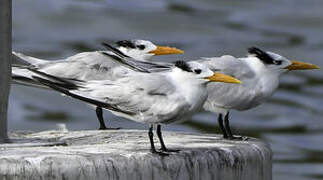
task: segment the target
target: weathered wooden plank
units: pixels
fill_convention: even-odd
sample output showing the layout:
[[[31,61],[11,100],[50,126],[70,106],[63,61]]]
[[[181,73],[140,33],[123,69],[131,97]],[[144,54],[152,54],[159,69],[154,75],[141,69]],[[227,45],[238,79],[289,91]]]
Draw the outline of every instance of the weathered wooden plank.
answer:
[[[251,138],[246,141],[230,141],[222,139],[221,135],[201,134],[196,134],[177,132],[164,132],[164,139],[167,146],[171,149],[180,149],[181,151],[176,153],[172,153],[168,156],[161,156],[149,153],[149,142],[146,131],[136,130],[112,130],[110,131],[53,131],[34,133],[19,134],[11,135],[12,139],[24,139],[25,143],[28,139],[34,143],[50,141],[66,142],[62,146],[38,147],[5,147],[5,145],[0,145],[0,179],[45,179],[49,180],[53,179],[78,180],[86,179],[133,180],[191,180],[195,179],[208,180],[272,180],[272,153],[269,146],[265,143],[259,140]],[[157,146],[159,141],[155,139]]]

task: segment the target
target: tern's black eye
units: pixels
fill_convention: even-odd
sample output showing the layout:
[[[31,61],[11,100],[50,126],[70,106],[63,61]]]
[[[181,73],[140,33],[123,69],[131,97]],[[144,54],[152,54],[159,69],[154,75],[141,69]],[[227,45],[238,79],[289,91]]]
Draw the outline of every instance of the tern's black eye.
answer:
[[[147,47],[144,45],[137,45],[137,48],[141,50],[145,49]]]
[[[200,69],[196,69],[193,71],[197,74],[199,74],[203,71]]]
[[[273,61],[275,65],[281,65],[282,63],[282,61],[280,60],[276,60],[274,61]]]

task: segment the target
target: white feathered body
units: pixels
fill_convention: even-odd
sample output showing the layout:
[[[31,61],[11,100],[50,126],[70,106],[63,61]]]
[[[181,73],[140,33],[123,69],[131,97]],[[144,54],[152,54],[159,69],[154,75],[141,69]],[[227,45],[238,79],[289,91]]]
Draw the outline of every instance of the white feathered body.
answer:
[[[279,82],[279,74],[272,73],[266,70],[264,64],[257,60],[250,57],[248,58],[236,58],[232,56],[226,55],[225,56],[212,58],[205,58],[204,59],[197,61],[206,65],[212,70],[221,69],[220,73],[221,72],[232,76],[242,81],[242,84],[238,85],[222,83],[209,83],[207,87],[208,93],[208,97],[204,104],[203,108],[208,111],[225,114],[231,109],[239,110],[241,111],[250,109],[259,105],[268,99],[274,93],[278,86]]]
[[[108,80],[104,81],[91,81],[86,83],[83,88],[76,90],[70,92],[81,96],[90,98],[110,105],[119,110],[110,110],[112,113],[138,122],[150,124],[167,124],[186,120],[195,113],[201,109],[203,104],[207,97],[206,82],[191,81],[185,77],[181,77],[181,73],[174,72],[164,73],[157,73],[151,74],[131,72],[129,76],[112,81]],[[181,71],[176,68],[172,71]]]

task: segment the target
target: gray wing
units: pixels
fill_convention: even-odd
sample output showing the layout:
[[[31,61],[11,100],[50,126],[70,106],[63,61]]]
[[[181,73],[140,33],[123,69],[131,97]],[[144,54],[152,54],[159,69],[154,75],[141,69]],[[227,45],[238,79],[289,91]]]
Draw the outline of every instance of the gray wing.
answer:
[[[169,123],[174,121],[179,118],[182,113],[186,112],[190,107],[184,98],[177,93],[174,85],[167,80],[164,76],[153,74],[141,74],[120,79],[116,81],[96,81],[88,82],[85,87],[80,89],[71,91],[73,93],[86,97],[114,106],[117,110],[111,110],[116,114],[136,121],[148,123]],[[122,113],[126,111],[132,113]]]
[[[186,101],[181,94],[176,92],[176,88],[165,76],[155,73],[139,73],[133,72],[132,76],[128,76],[112,81],[108,80],[100,81],[91,81],[85,82],[61,78],[49,75],[34,69],[30,69],[34,74],[33,79],[49,87],[66,95],[94,105],[102,107],[109,110],[118,115],[137,121],[147,123],[170,123],[182,118],[182,115],[187,113],[191,107]]]
[[[97,80],[106,79],[110,77],[112,78],[115,73],[115,71],[120,65],[101,53],[102,52],[90,52],[80,53],[70,57],[64,60],[57,61],[53,61],[45,64],[42,64],[37,67],[39,71],[41,71],[51,75],[66,78],[72,79],[87,80]]]

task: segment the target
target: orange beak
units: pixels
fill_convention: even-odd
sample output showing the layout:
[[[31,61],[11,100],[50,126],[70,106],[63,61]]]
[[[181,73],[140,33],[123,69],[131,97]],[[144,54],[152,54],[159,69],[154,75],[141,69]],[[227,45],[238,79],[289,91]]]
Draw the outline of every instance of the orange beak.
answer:
[[[156,48],[155,50],[148,52],[153,54],[156,55],[165,55],[178,54],[182,54],[185,52],[181,50],[173,47],[161,46],[157,46],[157,50]]]
[[[231,77],[231,76],[219,73],[214,73],[212,76],[205,78],[213,82],[217,82],[230,83],[234,83],[241,84],[242,82],[235,78]]]
[[[285,68],[285,69],[292,70],[303,70],[316,69],[320,69],[320,67],[316,65],[308,63],[297,61],[292,61],[291,60],[292,64],[286,67]]]

